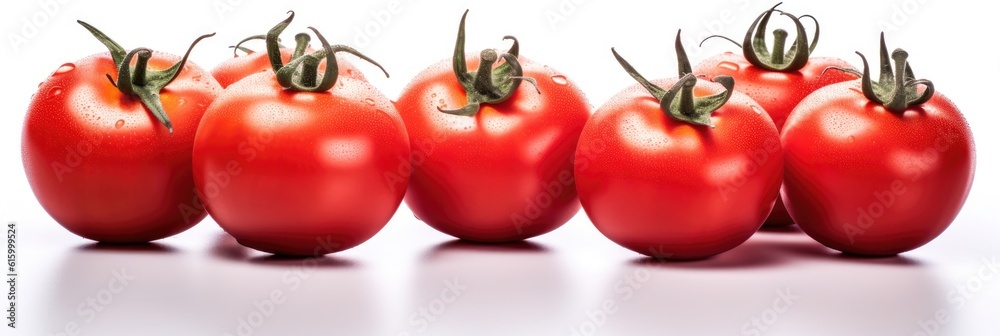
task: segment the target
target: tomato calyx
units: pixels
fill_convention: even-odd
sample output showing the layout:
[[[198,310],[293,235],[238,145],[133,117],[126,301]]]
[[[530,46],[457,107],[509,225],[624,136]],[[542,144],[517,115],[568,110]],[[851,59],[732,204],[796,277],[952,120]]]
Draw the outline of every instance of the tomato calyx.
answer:
[[[278,82],[284,89],[296,92],[326,92],[335,85],[339,74],[335,53],[346,52],[354,55],[378,67],[388,79],[389,74],[379,63],[351,47],[344,45],[331,45],[319,31],[313,27],[308,27],[322,44],[323,49],[309,54],[305,54],[311,38],[308,34],[300,33],[295,36],[296,44],[292,57],[288,64],[284,64],[280,52],[279,36],[294,18],[294,11],[289,11],[289,16],[271,29],[265,36],[266,47],[267,53]],[[328,63],[322,75],[318,71],[320,63],[324,58]],[[253,39],[257,37],[249,37]]]
[[[499,104],[510,98],[518,88],[522,80],[531,83],[540,94],[536,81],[532,78],[524,77],[522,68],[518,60],[519,42],[514,36],[507,35],[503,39],[512,41],[512,45],[507,52],[498,54],[494,49],[483,49],[480,54],[480,62],[476,71],[470,73],[467,69],[465,55],[465,24],[468,10],[466,10],[462,17],[459,28],[453,58],[453,69],[458,80],[466,92],[468,104],[458,109],[448,110],[438,107],[439,112],[465,116],[473,116],[478,112],[482,104]],[[499,62],[501,58],[504,62],[493,68],[493,64]]]
[[[674,43],[678,61],[679,79],[670,89],[666,90],[650,82],[612,48],[613,55],[626,72],[651,93],[660,103],[661,110],[668,116],[677,120],[693,124],[714,127],[711,123],[711,114],[726,104],[732,94],[735,83],[731,76],[717,76],[711,80],[724,86],[724,92],[709,96],[695,97],[693,91],[699,77],[694,75],[688,58],[681,42],[681,33],[679,29]]]
[[[747,31],[742,44],[724,36],[718,35],[712,35],[704,39],[701,44],[712,38],[721,38],[733,43],[742,49],[745,59],[755,66],[769,71],[784,72],[795,72],[806,66],[810,55],[815,48],[819,38],[820,28],[817,20],[811,15],[797,16],[775,9],[783,3],[778,3],[768,10],[760,14]],[[789,17],[795,26],[796,32],[795,38],[790,48],[786,51],[785,46],[789,33],[783,29],[777,29],[772,32],[774,43],[770,52],[767,47],[765,37],[768,22],[774,12]],[[801,20],[805,18],[811,19],[816,27],[811,44]]]
[[[912,106],[917,106],[930,100],[935,91],[933,83],[926,79],[916,79],[910,65],[907,60],[908,54],[905,50],[897,48],[889,55],[885,41],[884,32],[880,37],[880,73],[878,82],[872,82],[870,68],[867,60],[862,53],[856,52],[861,58],[863,62],[863,73],[856,70],[836,67],[831,67],[823,71],[832,69],[853,74],[861,78],[862,92],[870,101],[883,105],[886,109],[895,113],[901,113]],[[918,85],[925,86],[923,91],[918,90]]]
[[[88,23],[78,20],[77,22],[85,28],[107,48],[118,70],[117,81],[109,74],[105,74],[110,81],[123,95],[139,98],[142,104],[173,134],[172,124],[163,107],[159,95],[160,91],[178,77],[195,45],[203,39],[216,35],[214,33],[203,35],[194,40],[180,61],[165,70],[154,70],[148,69],[148,62],[152,55],[152,50],[145,48],[137,48],[128,52],[116,42],[99,30]],[[136,57],[136,63],[133,69],[131,66],[132,57]]]

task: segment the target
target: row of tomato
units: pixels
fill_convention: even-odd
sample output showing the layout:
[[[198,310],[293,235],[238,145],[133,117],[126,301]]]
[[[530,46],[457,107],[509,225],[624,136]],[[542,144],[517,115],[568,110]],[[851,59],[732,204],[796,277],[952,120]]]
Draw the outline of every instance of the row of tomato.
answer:
[[[593,113],[580,88],[556,70],[519,56],[519,43],[510,35],[511,49],[466,53],[463,15],[453,55],[418,74],[395,102],[382,95],[353,64],[335,56],[350,53],[381,68],[378,63],[350,47],[330,44],[312,27],[323,49],[310,48],[310,34],[296,34],[294,48],[281,47],[278,37],[294,18],[294,12],[266,34],[249,38],[234,46],[235,57],[206,72],[183,58],[142,48],[126,50],[91,25],[79,22],[110,50],[62,66],[41,84],[30,105],[23,132],[23,157],[28,179],[39,202],[58,223],[81,237],[109,243],[145,242],[171,236],[192,227],[209,214],[244,246],[280,255],[321,255],[351,248],[374,236],[391,218],[404,198],[417,218],[445,234],[476,242],[510,242],[544,234],[564,224],[582,207],[601,233],[626,248],[658,258],[693,259],[722,253],[746,241],[762,225],[799,225],[805,233],[828,247],[860,255],[891,255],[917,248],[939,235],[957,215],[968,194],[974,173],[974,147],[969,127],[956,107],[926,80],[915,78],[904,50],[888,52],[882,39],[877,81],[872,81],[867,59],[861,72],[840,59],[810,57],[819,36],[808,36],[802,21],[815,18],[788,14],[773,7],[756,18],[740,47],[743,54],[725,53],[691,66],[677,34],[678,78],[647,80],[613,48],[613,57],[638,84],[624,89]],[[785,46],[790,33],[776,29],[771,50],[765,45],[766,26],[774,15],[786,16],[796,27],[790,47]],[[253,52],[242,45],[256,39],[265,41],[266,52]]]

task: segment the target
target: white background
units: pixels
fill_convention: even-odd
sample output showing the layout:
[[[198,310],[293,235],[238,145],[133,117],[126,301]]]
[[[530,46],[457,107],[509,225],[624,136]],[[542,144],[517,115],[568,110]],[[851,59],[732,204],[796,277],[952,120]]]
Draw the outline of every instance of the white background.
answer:
[[[358,62],[372,82],[390,97],[397,97],[404,85],[425,66],[450,56],[461,11],[470,8],[467,50],[506,46],[500,37],[512,33],[522,41],[523,55],[561,70],[586,92],[595,107],[632,82],[613,60],[608,49],[614,46],[649,78],[676,76],[672,41],[677,28],[684,29],[693,61],[736,48],[719,40],[698,49],[693,38],[717,32],[740,39],[755,16],[773,3],[756,0],[683,2],[554,0],[528,1],[459,1],[401,0],[398,11],[381,22],[370,13],[387,9],[389,1],[322,2],[174,1],[156,3],[52,1],[59,9],[46,15],[41,1],[8,2],[0,15],[5,38],[0,123],[0,220],[19,224],[18,335],[57,335],[76,323],[82,335],[235,335],[240,319],[254,318],[253,335],[327,334],[348,335],[572,335],[754,334],[745,325],[757,317],[774,323],[757,330],[766,335],[918,335],[927,330],[940,335],[995,335],[1000,333],[1000,276],[992,276],[984,261],[999,253],[996,206],[998,182],[996,153],[1000,138],[995,81],[1000,74],[995,45],[996,16],[980,2],[923,0],[808,2],[791,0],[780,7],[795,14],[813,13],[824,25],[816,55],[840,57],[860,66],[855,49],[877,60],[878,31],[886,30],[890,48],[905,47],[918,77],[929,78],[963,110],[974,132],[978,152],[975,186],[960,216],[944,234],[928,245],[895,258],[862,260],[841,257],[797,232],[762,232],[738,249],[702,262],[642,265],[640,256],[612,244],[596,231],[582,212],[561,229],[512,248],[463,245],[415,220],[404,205],[384,230],[364,245],[322,260],[317,268],[303,268],[303,260],[270,260],[238,246],[209,218],[191,230],[139,252],[102,249],[66,231],[47,216],[31,194],[20,163],[20,134],[27,103],[37,84],[59,66],[105,49],[74,21],[80,18],[97,26],[127,48],[143,46],[179,55],[198,34],[219,32],[196,48],[191,59],[206,70],[232,56],[227,46],[248,35],[263,33],[293,9],[298,15],[288,34],[316,26],[334,43],[351,44],[384,64],[393,77],[381,79],[376,70]],[[109,282],[122,270],[134,279],[95,314],[77,308],[89,298],[108,294]],[[287,298],[271,310],[264,302],[274,290]],[[24,19],[42,23],[34,34],[23,35]],[[463,287],[454,301],[446,291],[451,280]],[[439,313],[430,318],[410,318],[423,308]],[[23,36],[27,43],[11,45],[11,34]],[[967,298],[955,290],[972,285]],[[564,16],[553,24],[546,14]]]

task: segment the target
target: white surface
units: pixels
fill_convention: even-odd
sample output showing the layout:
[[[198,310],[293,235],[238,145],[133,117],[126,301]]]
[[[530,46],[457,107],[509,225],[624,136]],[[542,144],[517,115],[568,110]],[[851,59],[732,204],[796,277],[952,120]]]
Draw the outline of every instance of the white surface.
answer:
[[[396,97],[411,77],[431,63],[450,56],[459,16],[470,7],[467,50],[505,46],[500,37],[512,33],[522,41],[522,54],[561,70],[587,92],[595,107],[633,81],[614,63],[608,48],[615,46],[650,78],[676,75],[672,38],[679,27],[690,38],[717,32],[740,38],[753,17],[772,3],[754,0],[691,2],[672,8],[667,2],[554,0],[501,2],[402,0],[387,24],[381,24],[369,13],[388,8],[390,1],[326,5],[315,3],[268,4],[245,1],[173,1],[155,6],[125,2],[84,3],[68,0],[16,51],[9,43],[10,34],[19,34],[25,19],[43,15],[43,1],[9,2],[0,16],[8,44],[0,49],[4,62],[3,111],[0,115],[0,220],[19,223],[19,290],[17,335],[61,335],[68,323],[78,323],[81,335],[236,335],[239,322],[263,311],[255,306],[277,291],[284,296],[252,335],[328,334],[349,335],[571,335],[754,334],[744,327],[756,317],[773,322],[762,335],[921,335],[922,327],[939,315],[948,318],[933,335],[995,335],[1000,333],[1000,280],[982,261],[1000,254],[995,201],[1000,184],[996,156],[1000,124],[991,81],[999,76],[993,12],[972,1],[897,1],[786,2],[782,8],[798,14],[811,13],[820,18],[824,32],[815,55],[840,57],[858,65],[855,49],[876,58],[880,21],[898,27],[886,32],[890,48],[906,47],[917,76],[933,80],[939,90],[957,103],[973,127],[978,151],[976,183],[963,211],[952,227],[935,241],[898,258],[867,260],[841,258],[798,233],[762,233],[737,249],[709,261],[650,265],[601,236],[581,212],[562,229],[514,247],[478,247],[459,244],[414,219],[405,205],[383,231],[364,245],[323,260],[314,269],[304,260],[275,260],[237,246],[209,219],[184,234],[160,241],[158,251],[112,251],[96,249],[51,221],[32,196],[20,163],[20,131],[26,105],[37,83],[62,64],[104,50],[75,20],[82,19],[94,24],[128,48],[142,46],[180,54],[195,36],[213,31],[220,34],[199,44],[191,59],[206,69],[230,57],[227,46],[243,37],[264,32],[293,8],[298,14],[289,33],[314,25],[334,43],[352,44],[385,65],[394,77],[385,80],[366,67],[368,77],[390,97]],[[717,40],[701,50],[688,41],[688,53],[695,61],[734,47]],[[119,293],[109,296],[116,270],[134,278]],[[108,304],[93,315],[79,304],[101,295]],[[552,26],[545,14],[562,10],[567,19]],[[367,42],[356,35],[368,25],[380,27]],[[127,17],[118,8],[155,14],[148,17]],[[428,318],[418,317],[422,308],[441,313]],[[958,290],[971,285],[967,300]]]

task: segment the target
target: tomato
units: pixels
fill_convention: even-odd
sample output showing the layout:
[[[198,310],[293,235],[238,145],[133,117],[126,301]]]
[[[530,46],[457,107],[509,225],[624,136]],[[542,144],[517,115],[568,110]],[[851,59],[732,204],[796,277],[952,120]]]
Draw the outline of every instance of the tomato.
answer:
[[[782,157],[778,132],[772,121],[756,102],[733,88],[733,78],[722,76],[713,79],[714,83],[699,79],[691,73],[678,33],[676,42],[681,78],[648,81],[614,51],[615,58],[640,83],[624,89],[599,108],[583,130],[576,154],[576,180],[581,202],[586,213],[600,232],[619,245],[642,254],[665,259],[696,259],[709,257],[729,250],[748,240],[762,224],[772,207],[781,185]]]
[[[401,187],[388,182],[383,176],[408,158],[409,146],[404,124],[391,101],[366,82],[345,76],[341,77],[331,68],[325,69],[321,80],[317,80],[318,59],[303,56],[281,67],[276,76],[270,73],[255,74],[230,86],[208,109],[195,138],[193,161],[196,185],[209,212],[224,230],[245,246],[274,254],[298,256],[317,256],[344,250],[360,244],[375,235],[395,213],[405,193],[405,177]],[[331,47],[322,36],[314,30],[322,43],[327,61],[334,62],[334,53],[346,51],[377,64],[352,49],[342,46]],[[272,30],[281,31],[293,18],[293,14]]]
[[[197,208],[191,166],[191,151],[197,126],[206,108],[221,91],[219,85],[202,69],[178,56],[139,48],[127,54],[122,47],[88,24],[79,22],[108,47],[109,51],[64,64],[42,83],[31,100],[24,123],[22,145],[24,167],[31,187],[40,204],[56,222],[75,234],[88,239],[112,243],[141,243],[172,236],[194,226],[206,216],[205,210]],[[119,66],[137,58],[135,67],[125,66],[119,74]],[[108,79],[115,73],[117,86]]]
[[[855,79],[849,74],[834,71],[824,72],[829,67],[852,68],[846,61],[837,58],[809,57],[819,38],[818,26],[811,44],[806,37],[806,32],[799,18],[772,8],[759,15],[748,31],[743,44],[743,56],[728,52],[706,59],[695,67],[694,73],[712,78],[716,76],[732,76],[736,83],[735,89],[745,93],[760,104],[776,124],[780,132],[789,114],[801,100],[816,90],[828,85]],[[768,53],[763,34],[772,13],[776,11],[791,18],[796,28],[795,42],[786,57],[784,46],[788,33],[781,29],[774,31],[774,49]],[[787,212],[783,203],[779,199],[765,224],[769,226],[782,226],[794,224]]]
[[[810,95],[794,110],[785,127],[781,141],[787,152],[783,197],[790,213],[805,233],[824,245],[847,253],[876,256],[893,255],[920,247],[941,234],[957,216],[970,190],[974,175],[975,153],[971,130],[957,107],[943,95],[935,91],[930,80],[915,80],[907,60],[906,52],[898,49],[889,56],[883,38],[881,49],[881,75],[878,83],[871,83],[867,60],[862,74],[854,70],[846,71],[861,76],[862,80],[831,85]]]
[[[255,39],[260,39],[265,38],[262,36],[253,36],[242,41],[234,47],[234,57],[219,64],[211,72],[213,77],[225,88],[238,81],[253,74],[261,72],[270,72],[273,68],[266,52],[256,52],[241,46],[244,42]],[[337,62],[339,69],[339,73],[344,74],[344,76],[362,80],[366,79],[362,73],[350,62],[346,60],[338,59]],[[294,53],[293,49],[285,48],[280,48],[282,62],[286,63],[290,61]],[[320,66],[319,71],[325,70],[325,61]],[[247,54],[240,56],[236,51],[245,51]],[[313,52],[309,48],[306,52]]]
[[[518,44],[515,38],[512,49],[499,55],[492,49],[485,50],[478,56],[464,53],[464,32],[465,18],[463,14],[454,57],[431,66],[416,76],[403,91],[397,105],[407,126],[412,146],[412,165],[399,168],[401,175],[411,173],[406,202],[417,218],[441,232],[466,240],[481,242],[507,242],[525,239],[546,233],[564,224],[580,209],[573,176],[573,156],[580,133],[589,115],[589,106],[583,94],[574,83],[555,70],[518,56]],[[535,87],[523,84],[522,78],[529,78]],[[477,66],[479,70],[469,73],[465,69]],[[493,66],[502,57],[503,63]]]

